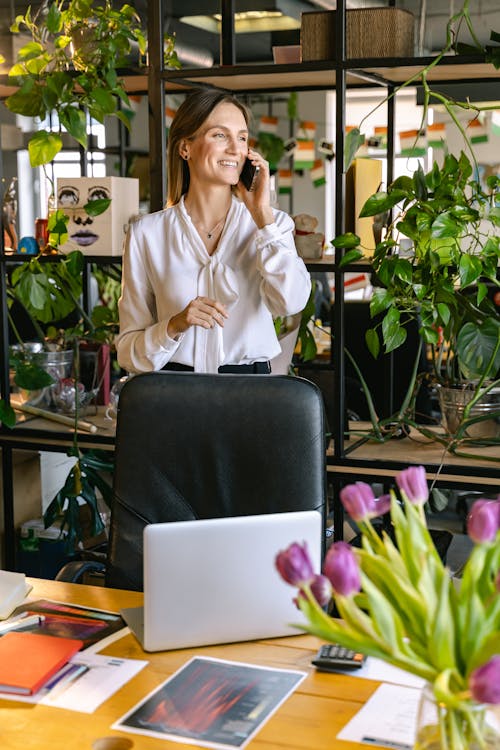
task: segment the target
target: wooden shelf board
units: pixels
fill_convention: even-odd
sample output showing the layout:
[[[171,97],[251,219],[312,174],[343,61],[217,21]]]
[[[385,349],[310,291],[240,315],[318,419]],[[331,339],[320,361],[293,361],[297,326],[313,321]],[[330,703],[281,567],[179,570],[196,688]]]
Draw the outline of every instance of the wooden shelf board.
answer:
[[[163,74],[169,85],[179,85],[183,80],[187,86],[204,85],[239,92],[250,93],[295,90],[334,89],[336,80],[335,61],[316,61],[287,65],[257,65],[215,66],[210,69],[185,69],[178,71],[167,71]],[[433,58],[426,57],[419,59],[389,59],[353,60],[347,61],[342,65],[346,71],[347,87],[371,87],[388,83],[399,84],[418,74]],[[476,58],[450,57],[443,58],[440,64],[428,73],[428,80],[435,83],[439,82],[448,83],[490,79],[498,79],[498,72],[492,64],[481,62]]]
[[[336,84],[336,61],[308,61],[289,65],[261,64],[255,65],[215,66],[211,68],[198,68],[163,71],[166,93],[189,91],[193,86],[203,85],[238,92],[252,93],[297,90],[323,90],[334,89]],[[381,85],[385,83],[400,84],[419,73],[433,58],[425,57],[420,59],[399,59],[395,58],[345,61],[342,66],[346,71],[347,86],[353,88]],[[478,80],[498,80],[498,72],[492,64],[482,62],[476,58],[466,58],[451,56],[443,59],[440,64],[428,73],[428,81],[435,83],[459,83]],[[148,71],[145,67],[137,73],[126,71],[122,74],[127,92],[132,95],[143,95],[148,93]],[[4,99],[16,91],[17,87],[10,85],[8,76],[0,76],[0,99]]]

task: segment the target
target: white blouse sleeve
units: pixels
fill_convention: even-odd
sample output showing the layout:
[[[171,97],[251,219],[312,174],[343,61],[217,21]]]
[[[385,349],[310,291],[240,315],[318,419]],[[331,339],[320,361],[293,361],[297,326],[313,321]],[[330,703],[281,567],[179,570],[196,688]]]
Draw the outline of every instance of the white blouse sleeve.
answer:
[[[295,246],[293,235],[294,222],[285,212],[277,211],[275,215],[275,223],[265,226],[256,232],[257,256],[257,267],[262,279],[260,289],[261,296],[273,316],[281,316],[292,315],[302,311],[306,305],[311,291],[311,279],[303,260],[298,256]]]
[[[115,341],[118,361],[121,367],[130,373],[136,373],[160,370],[170,359],[177,349],[182,338],[182,334],[175,340],[169,337],[167,331],[168,321],[158,321],[154,294],[148,280],[144,264],[144,256],[135,236],[134,224],[131,224],[125,242],[122,275],[122,292],[118,305],[119,309],[120,331]]]

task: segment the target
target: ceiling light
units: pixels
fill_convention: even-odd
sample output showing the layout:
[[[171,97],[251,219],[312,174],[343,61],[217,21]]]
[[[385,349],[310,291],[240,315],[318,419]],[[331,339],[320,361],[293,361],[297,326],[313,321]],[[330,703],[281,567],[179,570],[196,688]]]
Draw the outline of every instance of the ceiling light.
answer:
[[[236,33],[245,33],[266,32],[299,29],[301,24],[300,19],[285,14],[279,10],[258,10],[252,11],[248,11],[238,12],[234,13],[234,25]],[[218,12],[210,15],[184,16],[179,19],[183,23],[220,35],[221,27],[221,16]]]

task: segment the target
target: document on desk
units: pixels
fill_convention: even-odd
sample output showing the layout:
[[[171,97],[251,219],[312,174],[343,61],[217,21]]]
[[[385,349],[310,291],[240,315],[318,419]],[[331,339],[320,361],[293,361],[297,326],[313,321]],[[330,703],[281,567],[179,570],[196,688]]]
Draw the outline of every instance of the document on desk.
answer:
[[[349,676],[357,677],[374,680],[385,683],[387,683],[421,689],[424,686],[425,680],[411,673],[401,669],[375,657],[369,656],[365,661],[361,667],[355,670],[349,671]],[[338,672],[345,675],[345,670],[339,668]]]
[[[204,657],[193,657],[158,688],[111,727],[115,729],[166,740],[225,750],[244,747],[305,677],[307,673],[291,670],[271,668]]]
[[[340,739],[363,743],[370,747],[386,747],[395,750],[413,750],[415,736],[417,712],[420,699],[421,690],[414,688],[386,684],[382,684],[360,710],[345,726],[337,736]]]
[[[59,671],[38,693],[30,696],[23,696],[0,693],[0,699],[6,699],[39,704],[86,713],[91,713],[140,671],[148,662],[144,660],[126,659],[92,653],[84,651],[75,655],[66,666]]]

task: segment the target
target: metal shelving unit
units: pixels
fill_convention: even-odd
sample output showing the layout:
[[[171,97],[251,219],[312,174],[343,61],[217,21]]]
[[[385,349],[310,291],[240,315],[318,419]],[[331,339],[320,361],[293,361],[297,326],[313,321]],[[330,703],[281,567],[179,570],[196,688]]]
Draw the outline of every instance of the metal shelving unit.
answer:
[[[290,91],[336,90],[336,154],[343,154],[345,121],[345,101],[347,89],[381,86],[390,92],[428,64],[431,58],[349,60],[345,58],[345,0],[337,1],[336,47],[339,56],[334,60],[285,65],[234,65],[233,0],[222,0],[223,28],[221,43],[221,64],[208,69],[163,70],[163,0],[151,0],[148,10],[149,68],[124,74],[128,93],[147,94],[149,101],[149,119],[151,211],[160,210],[164,204],[165,189],[166,149],[164,119],[165,94],[189,91],[194,86],[207,86],[226,90],[236,94],[274,93]],[[327,459],[335,492],[344,482],[363,477],[390,481],[394,474],[410,462],[411,444],[397,451],[384,444],[378,456],[375,450],[344,445],[344,435],[348,426],[345,420],[344,358],[344,299],[339,293],[335,298],[334,315],[335,335],[333,357],[336,364],[335,397],[338,417],[334,426],[334,453]],[[68,438],[66,431],[35,429],[20,426],[11,431],[0,428],[3,470],[6,566],[12,567],[15,560],[15,544],[12,451],[30,446],[58,451],[65,450]],[[431,83],[473,82],[498,79],[498,73],[493,66],[473,57],[446,57],[427,75]],[[466,465],[456,460],[449,460],[440,475],[439,481],[450,486],[469,486],[472,480],[480,489],[498,486],[500,470],[488,460]],[[0,343],[0,388],[3,395],[8,394],[9,369],[8,364],[5,268],[11,257],[0,255],[0,325],[3,337]],[[310,269],[334,272],[336,289],[343,288],[343,273],[348,270],[368,270],[369,265],[361,263],[340,270],[339,263],[344,251],[337,249],[335,258],[306,263]],[[344,217],[344,174],[342,160],[336,159],[337,194],[335,207],[336,233],[342,233]],[[388,178],[390,182],[394,150],[394,112],[391,98],[388,105]],[[417,460],[425,466],[430,475],[438,474],[441,467],[436,455],[421,451]],[[114,438],[111,434],[98,438],[81,434],[81,445],[98,443],[112,450]],[[0,99],[14,92],[6,77],[0,77]],[[334,509],[335,530],[342,528],[342,512],[336,503]],[[111,258],[97,260],[89,256],[86,268],[89,275],[91,262],[110,262]],[[120,260],[112,256],[114,264]]]
[[[210,68],[173,71],[158,69],[154,78],[163,81],[162,92],[203,85],[228,91],[235,94],[275,93],[293,91],[336,90],[336,154],[343,154],[344,147],[346,89],[382,86],[390,95],[400,85],[416,74],[432,61],[433,57],[407,58],[346,59],[345,28],[346,1],[338,0],[335,46],[338,54],[335,60],[311,62],[288,65],[235,65],[231,49],[235,38],[229,27],[231,38],[221,65]],[[327,460],[335,492],[346,482],[365,476],[367,481],[376,476],[389,481],[415,457],[415,461],[425,466],[428,473],[437,483],[457,487],[468,486],[472,482],[482,489],[496,487],[500,478],[500,469],[487,454],[483,461],[464,461],[451,457],[445,461],[436,451],[415,450],[415,444],[408,438],[400,443],[402,450],[394,451],[390,442],[377,446],[367,454],[363,441],[351,441],[345,445],[346,423],[344,371],[344,295],[335,296],[334,321],[335,335],[333,349],[336,376],[334,382],[337,417],[333,426],[334,450]],[[427,79],[432,84],[457,83],[498,80],[498,70],[478,57],[447,56],[428,73]],[[306,263],[311,270],[326,270],[335,273],[335,289],[343,289],[343,274],[350,270],[368,270],[367,263],[338,268],[344,251],[337,248],[335,258]],[[336,159],[335,231],[337,235],[344,231],[344,198],[345,176],[341,159]],[[387,105],[388,136],[387,159],[387,180],[392,181],[394,161],[394,97],[389,97]],[[335,530],[342,528],[343,514],[338,502],[334,508]],[[150,143],[164,138],[164,129],[156,127],[150,133]],[[158,110],[151,115],[156,123],[162,123],[162,110]],[[232,12],[231,0],[223,0],[223,12]],[[152,195],[160,196],[160,187],[152,184]],[[153,209],[161,207],[159,199]]]

